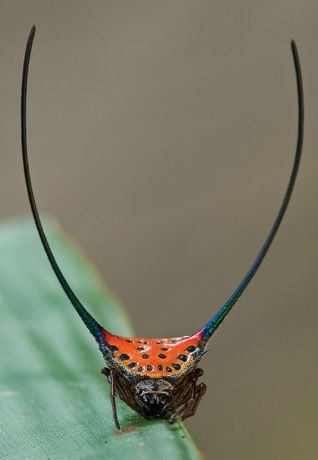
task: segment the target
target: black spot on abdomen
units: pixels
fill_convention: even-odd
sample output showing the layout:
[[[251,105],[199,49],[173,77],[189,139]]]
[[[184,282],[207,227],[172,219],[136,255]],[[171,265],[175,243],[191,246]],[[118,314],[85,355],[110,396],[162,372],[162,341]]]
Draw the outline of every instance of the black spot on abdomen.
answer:
[[[184,362],[187,362],[188,358],[188,356],[183,354],[180,354],[177,359],[178,359]]]
[[[109,347],[112,352],[119,350],[119,348],[118,347],[114,345],[110,345]]]
[[[191,353],[195,351],[196,349],[196,347],[194,346],[190,346],[187,348],[187,352],[188,351]]]
[[[120,360],[123,361],[130,359],[130,356],[126,354],[121,354],[119,357]]]

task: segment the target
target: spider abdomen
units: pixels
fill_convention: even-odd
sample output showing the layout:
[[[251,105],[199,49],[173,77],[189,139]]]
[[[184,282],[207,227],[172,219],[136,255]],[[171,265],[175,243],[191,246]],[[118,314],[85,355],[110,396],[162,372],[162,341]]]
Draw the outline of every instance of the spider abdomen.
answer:
[[[152,379],[168,378],[177,379],[182,377],[196,367],[202,356],[204,349],[204,345],[202,341],[202,333],[200,332],[192,336],[187,336],[171,338],[133,338],[114,335],[105,330],[103,331],[105,342],[100,346],[107,364],[112,367],[116,367],[119,371],[133,379],[142,380],[148,377]]]

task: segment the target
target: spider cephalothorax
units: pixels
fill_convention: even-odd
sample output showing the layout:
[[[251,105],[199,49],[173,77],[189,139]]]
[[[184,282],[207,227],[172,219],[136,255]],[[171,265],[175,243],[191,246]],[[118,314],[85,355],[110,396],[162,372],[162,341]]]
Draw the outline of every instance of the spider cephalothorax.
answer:
[[[28,39],[24,58],[21,99],[21,135],[23,163],[27,189],[32,212],[39,235],[50,263],[63,289],[77,312],[97,342],[107,365],[102,371],[110,384],[110,395],[112,404],[114,421],[119,429],[116,405],[117,395],[129,406],[145,418],[163,417],[170,412],[169,422],[173,424],[179,415],[183,420],[195,413],[199,403],[206,390],[205,383],[197,383],[199,377],[203,375],[203,371],[197,367],[204,353],[208,341],[218,328],[246,288],[261,264],[275,236],[286,211],[294,186],[299,167],[302,149],[304,120],[304,109],[302,79],[298,54],[295,42],[291,42],[296,74],[298,101],[298,135],[295,158],[287,189],[280,208],[273,225],[259,253],[244,278],[227,301],[212,318],[196,333],[190,336],[150,339],[125,337],[114,335],[102,327],[90,314],[77,297],[64,277],[55,259],[43,229],[34,197],[28,162],[26,126],[26,101],[29,64],[35,30],[33,26]]]
[[[154,379],[152,378],[146,378],[132,385],[132,388],[135,402],[136,401],[141,408],[141,410],[145,416],[151,418],[158,417],[162,417],[166,414],[170,407],[173,395],[174,385],[163,378]]]
[[[145,377],[137,382],[133,380],[128,376],[119,372],[115,369],[104,368],[102,371],[106,376],[111,386],[111,396],[114,418],[117,427],[119,428],[119,424],[117,416],[115,397],[117,395],[128,405],[134,410],[147,419],[165,417],[168,412],[172,412],[169,418],[169,423],[174,423],[178,415],[183,420],[195,414],[198,405],[207,388],[204,383],[197,384],[198,378],[203,375],[203,370],[198,368],[183,376],[176,379],[170,377],[156,378]]]

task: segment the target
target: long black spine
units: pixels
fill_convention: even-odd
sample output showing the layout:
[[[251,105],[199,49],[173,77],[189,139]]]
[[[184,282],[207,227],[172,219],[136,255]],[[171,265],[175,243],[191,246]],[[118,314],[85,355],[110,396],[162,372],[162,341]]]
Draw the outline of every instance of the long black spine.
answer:
[[[304,97],[302,75],[299,57],[295,42],[291,40],[291,48],[295,69],[297,89],[298,107],[298,131],[296,149],[294,161],[288,185],[280,208],[273,225],[259,253],[245,276],[239,285],[227,301],[216,314],[201,330],[203,332],[204,340],[208,340],[211,336],[218,328],[251,281],[261,264],[271,245],[278,230],[287,208],[293,191],[298,171],[301,158],[304,133]]]
[[[55,274],[65,293],[89,330],[98,342],[102,339],[102,328],[92,316],[88,312],[77,297],[66,280],[59,267],[53,254],[44,231],[37,208],[34,196],[29,167],[27,144],[27,91],[29,67],[32,47],[36,29],[33,25],[28,38],[24,58],[22,79],[21,96],[21,141],[23,162],[24,172],[28,196],[32,212],[37,230],[47,256]]]

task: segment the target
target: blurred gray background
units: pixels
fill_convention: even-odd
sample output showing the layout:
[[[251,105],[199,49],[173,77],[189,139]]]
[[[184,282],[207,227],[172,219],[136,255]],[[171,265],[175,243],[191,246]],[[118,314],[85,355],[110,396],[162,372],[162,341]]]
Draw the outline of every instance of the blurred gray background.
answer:
[[[318,156],[317,151],[318,1],[220,1],[182,0],[66,1],[1,1],[0,27],[0,93],[1,144],[0,219],[30,214],[23,180],[19,139],[19,98],[22,58],[27,34],[33,22],[38,28],[31,64],[29,96],[29,145],[34,185],[41,212],[54,214],[68,233],[78,241],[106,281],[126,307],[138,335],[151,336],[182,335],[196,331],[224,303],[247,270],[269,230],[285,190],[294,152],[297,114],[295,79],[289,43],[293,37],[298,45],[304,74],[306,113],[304,157],[292,202],[276,241],[251,286],[210,344],[210,351],[202,361],[209,390],[197,414],[187,425],[208,459],[312,459],[318,456],[317,332],[318,310],[316,301]]]

